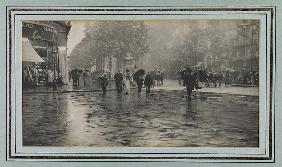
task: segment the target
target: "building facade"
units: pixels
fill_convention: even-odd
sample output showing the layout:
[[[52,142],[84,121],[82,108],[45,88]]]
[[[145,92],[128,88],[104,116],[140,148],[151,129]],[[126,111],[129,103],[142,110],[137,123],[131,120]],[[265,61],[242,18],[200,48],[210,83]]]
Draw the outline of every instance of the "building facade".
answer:
[[[38,54],[45,62],[40,63],[31,61],[27,62],[23,62],[23,66],[35,66],[41,70],[45,71],[49,71],[56,77],[60,76],[61,80],[64,84],[68,84],[68,74],[67,51],[67,44],[68,34],[70,30],[71,26],[69,22],[63,21],[23,21],[22,26],[22,37],[28,39],[34,49]],[[48,72],[45,73],[41,75],[48,75]]]

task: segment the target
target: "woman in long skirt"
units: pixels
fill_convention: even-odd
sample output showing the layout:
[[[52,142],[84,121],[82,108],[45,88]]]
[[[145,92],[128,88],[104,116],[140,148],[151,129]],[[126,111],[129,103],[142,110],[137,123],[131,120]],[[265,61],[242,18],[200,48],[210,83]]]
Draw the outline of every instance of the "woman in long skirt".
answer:
[[[130,86],[132,82],[132,77],[129,70],[127,69],[125,74],[124,81],[124,86],[125,94],[129,94],[130,90]]]

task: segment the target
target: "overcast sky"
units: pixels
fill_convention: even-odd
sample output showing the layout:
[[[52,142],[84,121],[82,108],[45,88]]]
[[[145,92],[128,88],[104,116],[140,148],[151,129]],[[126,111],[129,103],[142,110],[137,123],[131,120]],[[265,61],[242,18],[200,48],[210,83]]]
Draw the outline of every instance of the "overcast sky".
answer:
[[[85,24],[83,22],[71,21],[71,25],[72,25],[71,29],[69,33],[68,40],[68,54],[70,54],[72,50],[84,37],[84,26]]]

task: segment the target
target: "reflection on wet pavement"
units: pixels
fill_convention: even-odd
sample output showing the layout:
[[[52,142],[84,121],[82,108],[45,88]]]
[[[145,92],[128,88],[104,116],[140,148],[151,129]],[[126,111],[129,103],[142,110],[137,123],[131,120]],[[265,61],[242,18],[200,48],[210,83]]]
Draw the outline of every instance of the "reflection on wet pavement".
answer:
[[[180,147],[214,146],[258,147],[258,122],[259,118],[258,107],[258,97],[254,96],[249,96],[206,93],[202,92],[195,95],[192,103],[187,103],[184,92],[180,90],[155,90],[149,97],[144,94],[137,94],[133,90],[129,96],[112,91],[103,96],[100,92],[77,92],[57,94],[55,93],[27,94],[23,95],[23,142],[24,146],[82,146],[111,147],[115,146],[152,147],[181,146]]]

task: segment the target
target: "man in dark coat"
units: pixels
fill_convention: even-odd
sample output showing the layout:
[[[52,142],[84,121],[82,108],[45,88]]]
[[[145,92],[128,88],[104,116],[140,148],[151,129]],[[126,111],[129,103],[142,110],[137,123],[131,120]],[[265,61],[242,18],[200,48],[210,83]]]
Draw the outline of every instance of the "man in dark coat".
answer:
[[[230,83],[230,78],[231,80],[230,76],[231,78],[229,71],[226,71],[225,76],[225,86],[229,85]]]
[[[139,76],[136,80],[136,81],[138,88],[138,93],[141,93],[141,90],[143,85],[144,79],[143,80],[142,76]]]
[[[77,71],[78,70],[73,70],[72,69],[71,74],[73,81],[73,85],[78,86],[79,80],[78,81],[79,75]]]
[[[146,88],[146,94],[148,94],[149,96],[151,86],[153,85],[153,79],[150,73],[148,73],[145,78],[144,84]]]
[[[86,87],[88,83],[87,84],[88,72],[87,70],[83,70],[82,74],[83,82],[83,86]]]
[[[161,72],[160,78],[161,86],[163,86],[164,74],[165,73],[161,71]]]
[[[179,70],[177,73],[177,77],[179,85],[180,86],[181,86],[182,74],[182,70]]]
[[[220,88],[223,80],[223,74],[221,70],[217,75],[217,80],[219,85],[218,85]]]
[[[118,94],[119,93],[123,92],[122,91],[123,79],[123,74],[120,72],[119,72],[115,74],[114,77],[115,82]]]
[[[217,87],[218,73],[215,71],[212,76],[213,76],[213,79],[212,79],[214,87]]]
[[[104,96],[106,93],[108,84],[109,84],[107,75],[105,73],[101,75],[103,76],[100,77],[101,82],[101,86]]]
[[[195,79],[193,75],[190,73],[192,72],[188,67],[184,72],[183,80],[185,87],[186,85],[187,94],[188,98],[187,96],[189,102],[191,102],[192,89],[193,90],[195,86]]]

